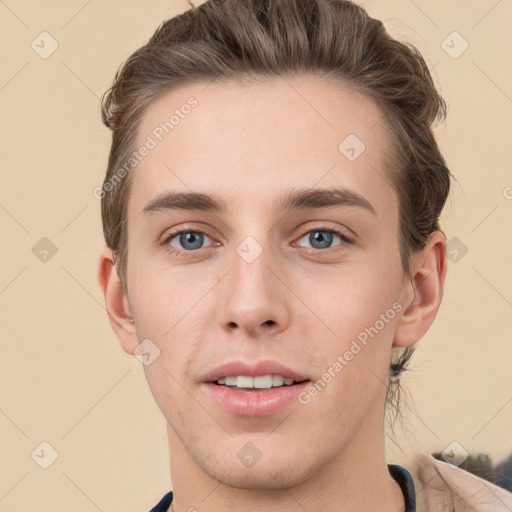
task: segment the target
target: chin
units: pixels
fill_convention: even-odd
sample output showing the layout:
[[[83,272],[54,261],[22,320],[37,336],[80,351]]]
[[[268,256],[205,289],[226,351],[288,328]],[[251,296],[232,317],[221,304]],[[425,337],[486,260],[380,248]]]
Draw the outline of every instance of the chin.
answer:
[[[297,460],[281,461],[277,462],[276,457],[262,458],[253,465],[248,467],[238,461],[223,461],[222,455],[213,459],[209,459],[206,464],[201,464],[203,471],[215,480],[233,488],[255,490],[279,490],[292,488],[303,483],[316,474],[316,468],[311,465],[307,467],[303,466]],[[211,464],[214,459],[217,459],[217,463]]]
[[[292,488],[307,480],[307,476],[297,474],[296,469],[291,473],[292,467],[288,471],[284,469],[272,467],[260,467],[257,469],[255,467],[242,470],[238,468],[232,472],[227,474],[214,474],[209,475],[217,480],[230,487],[249,490],[279,490]]]

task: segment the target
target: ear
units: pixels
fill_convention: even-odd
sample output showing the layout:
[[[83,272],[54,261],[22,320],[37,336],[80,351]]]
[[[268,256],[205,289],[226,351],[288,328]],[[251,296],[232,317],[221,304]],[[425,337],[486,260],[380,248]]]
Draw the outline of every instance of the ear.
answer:
[[[415,256],[412,269],[412,278],[403,286],[401,302],[404,308],[396,327],[393,346],[407,346],[412,345],[421,339],[426,333],[436,317],[442,299],[447,268],[446,243],[446,236],[440,231],[435,231],[429,236],[426,246]]]
[[[120,341],[123,348],[127,353],[133,355],[134,351],[138,344],[136,329],[128,299],[121,282],[117,274],[113,259],[113,251],[104,245],[99,253],[98,270],[98,280],[104,296],[105,304],[110,323]]]

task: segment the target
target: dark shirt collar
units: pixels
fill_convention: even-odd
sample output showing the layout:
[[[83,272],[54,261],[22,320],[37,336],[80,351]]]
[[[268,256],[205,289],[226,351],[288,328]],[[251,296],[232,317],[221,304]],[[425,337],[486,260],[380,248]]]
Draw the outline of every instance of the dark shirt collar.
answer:
[[[412,477],[408,470],[403,467],[399,465],[392,465],[388,464],[388,468],[391,475],[395,480],[399,484],[404,496],[405,504],[405,512],[416,512],[416,506],[415,491],[414,482]]]

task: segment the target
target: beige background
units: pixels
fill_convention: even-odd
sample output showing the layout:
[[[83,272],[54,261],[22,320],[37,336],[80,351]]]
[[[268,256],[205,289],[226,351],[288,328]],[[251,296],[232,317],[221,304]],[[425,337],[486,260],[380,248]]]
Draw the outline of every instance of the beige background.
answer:
[[[96,259],[102,239],[99,204],[91,192],[103,182],[111,133],[99,121],[99,97],[108,87],[119,64],[149,38],[160,22],[188,8],[187,1],[31,1],[0,0],[0,150],[1,160],[0,217],[2,240],[0,277],[1,352],[0,429],[0,511],[45,510],[81,512],[147,510],[171,487],[164,419],[149,392],[140,362],[123,352],[109,324],[96,278]],[[497,463],[512,451],[511,431],[512,421],[512,141],[511,0],[447,1],[396,0],[362,2],[395,36],[411,41],[422,51],[449,106],[448,122],[435,130],[449,165],[457,179],[441,222],[450,241],[455,236],[467,247],[467,253],[449,264],[444,303],[432,328],[420,344],[404,382],[417,410],[406,415],[411,424],[398,441],[440,451],[455,440],[468,451],[486,451]],[[455,30],[470,44],[456,60],[447,54],[440,44]],[[30,45],[45,30],[58,42],[58,49],[45,60]],[[58,248],[56,254],[43,263],[31,250],[45,236]],[[44,440],[58,452],[58,459],[46,470],[39,466],[41,451]],[[389,459],[400,463],[406,456],[389,445]],[[462,42],[452,36],[447,42],[458,51]]]

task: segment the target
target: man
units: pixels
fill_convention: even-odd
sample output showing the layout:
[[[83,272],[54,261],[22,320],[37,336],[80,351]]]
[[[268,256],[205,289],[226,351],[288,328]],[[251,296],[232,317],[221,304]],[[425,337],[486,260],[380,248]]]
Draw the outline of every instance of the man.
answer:
[[[167,422],[173,488],[153,510],[194,511],[416,511],[416,490],[409,470],[386,462],[384,443],[384,417],[416,343],[430,328],[441,302],[446,271],[446,239],[437,222],[449,191],[450,175],[430,129],[433,121],[444,113],[444,103],[434,87],[425,62],[414,49],[391,39],[380,22],[354,4],[340,0],[212,0],[164,23],[146,45],[128,59],[104,99],[103,120],[114,130],[109,165],[102,191],[102,214],[106,244],[99,261],[99,279],[112,325],[125,351],[142,358],[149,386]]]

